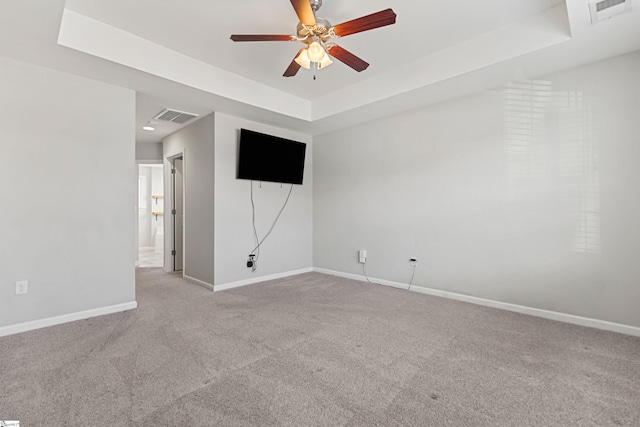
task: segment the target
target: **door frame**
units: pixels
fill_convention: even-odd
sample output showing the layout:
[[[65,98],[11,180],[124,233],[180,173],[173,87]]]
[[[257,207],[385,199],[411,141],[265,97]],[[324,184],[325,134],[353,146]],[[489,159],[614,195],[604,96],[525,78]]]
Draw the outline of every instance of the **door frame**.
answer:
[[[175,238],[173,222],[165,217],[164,252],[164,271],[172,273],[181,273],[182,277],[185,277],[186,265],[185,249],[186,247],[186,201],[187,197],[186,188],[187,171],[186,158],[186,150],[183,148],[178,151],[173,152],[164,156],[164,175],[165,179],[164,183],[165,193],[169,198],[164,200],[171,201],[168,209],[173,209],[173,204],[174,196],[172,170],[174,160],[181,157],[183,169],[182,176],[182,210],[183,214],[182,235],[182,271],[175,272],[175,260],[172,251],[174,247],[174,238]]]

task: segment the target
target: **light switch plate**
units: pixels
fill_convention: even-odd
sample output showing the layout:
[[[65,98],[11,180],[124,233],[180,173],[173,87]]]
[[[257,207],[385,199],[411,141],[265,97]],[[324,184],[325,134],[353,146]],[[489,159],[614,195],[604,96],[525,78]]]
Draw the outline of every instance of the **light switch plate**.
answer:
[[[28,281],[24,280],[26,281],[18,281],[16,282],[15,291],[15,295],[20,295],[27,294],[28,292]]]

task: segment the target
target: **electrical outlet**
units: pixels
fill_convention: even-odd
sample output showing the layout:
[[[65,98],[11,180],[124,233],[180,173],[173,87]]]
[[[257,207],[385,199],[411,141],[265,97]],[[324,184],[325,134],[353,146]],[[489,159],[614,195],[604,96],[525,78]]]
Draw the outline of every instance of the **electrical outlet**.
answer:
[[[253,268],[255,264],[255,256],[254,254],[250,254],[248,257],[247,262],[246,264],[247,268]]]
[[[417,264],[417,258],[415,257],[411,257],[410,260],[410,265],[412,266],[416,266]]]
[[[366,263],[367,251],[363,249],[362,249],[358,251],[359,261],[360,263],[364,264]]]
[[[28,281],[17,281],[15,287],[15,295],[20,295],[29,293],[28,292]]]

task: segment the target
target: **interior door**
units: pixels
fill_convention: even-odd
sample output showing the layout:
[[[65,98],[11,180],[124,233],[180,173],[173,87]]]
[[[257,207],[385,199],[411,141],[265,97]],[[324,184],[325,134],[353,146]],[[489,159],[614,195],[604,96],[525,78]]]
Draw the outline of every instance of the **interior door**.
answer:
[[[181,157],[173,159],[172,184],[173,193],[172,208],[172,216],[174,236],[173,241],[173,249],[172,253],[174,258],[174,271],[183,271],[183,254],[184,232],[184,194],[183,185],[184,175],[183,160]]]

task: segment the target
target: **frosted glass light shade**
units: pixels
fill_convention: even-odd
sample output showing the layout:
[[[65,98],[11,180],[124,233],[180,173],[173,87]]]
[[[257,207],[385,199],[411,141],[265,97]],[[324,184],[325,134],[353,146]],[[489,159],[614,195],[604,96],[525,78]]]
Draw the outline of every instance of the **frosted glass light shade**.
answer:
[[[309,46],[307,50],[309,59],[313,62],[320,62],[326,54],[323,47],[317,42],[313,41]]]
[[[310,69],[311,62],[308,55],[307,50],[308,49],[304,49],[295,59],[296,64],[297,63],[302,67],[306,69]]]
[[[325,68],[332,64],[333,62],[327,54],[325,52],[325,54],[319,63],[319,68]]]

